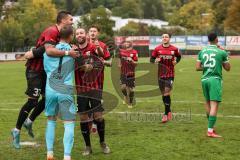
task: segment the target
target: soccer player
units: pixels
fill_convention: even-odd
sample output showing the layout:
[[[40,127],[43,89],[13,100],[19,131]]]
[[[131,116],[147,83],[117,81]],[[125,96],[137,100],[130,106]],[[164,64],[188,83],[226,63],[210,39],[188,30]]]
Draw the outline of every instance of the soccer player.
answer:
[[[162,44],[156,47],[153,51],[150,60],[151,63],[158,63],[158,78],[159,88],[161,92],[162,96],[162,99],[165,106],[165,113],[163,114],[162,121],[164,123],[172,119],[171,106],[171,97],[170,97],[174,79],[174,67],[181,59],[181,55],[178,48],[170,44],[170,40],[171,36],[169,33],[164,33],[162,36]]]
[[[81,63],[76,65],[75,76],[76,87],[77,93],[77,97],[78,111],[80,115],[80,121],[81,119],[80,125],[82,133],[86,146],[82,154],[85,156],[91,154],[92,152],[90,140],[90,133],[89,124],[92,120],[89,117],[89,113],[93,113],[94,124],[97,124],[97,129],[99,136],[100,141],[100,145],[104,153],[106,154],[110,153],[110,149],[105,142],[105,123],[102,112],[104,111],[102,104],[102,98],[103,80],[102,71],[104,66],[102,62],[102,55],[98,53],[98,47],[91,43],[87,39],[87,35],[86,30],[82,28],[77,28],[75,37],[76,36],[78,51],[80,52],[83,59]]]
[[[205,104],[206,112],[208,120],[208,127],[207,136],[210,137],[217,138],[222,137],[219,135],[215,133],[214,127],[217,117],[218,106],[222,99],[222,66],[226,71],[230,71],[231,66],[230,65],[227,52],[217,47],[218,40],[217,35],[214,33],[210,33],[208,36],[208,40],[210,44],[210,45],[203,49],[199,52],[198,57],[196,64],[196,70],[199,71],[203,71],[203,74],[201,78],[203,92],[206,102]]]
[[[100,34],[100,28],[98,26],[94,25],[92,25],[89,29],[88,34],[90,42],[91,43],[92,43],[97,47],[98,51],[98,52],[101,56],[102,57],[98,57],[102,59],[104,65],[110,67],[111,65],[111,61],[110,52],[108,50],[108,46],[103,42],[98,40],[98,38]],[[92,133],[96,133],[97,131],[97,127],[95,123],[93,121],[92,125],[91,123],[89,123],[90,129]],[[104,66],[103,69],[100,75],[102,79],[103,80],[99,82],[102,82],[101,86],[103,86],[104,76]]]
[[[119,66],[121,71],[120,76],[121,89],[124,96],[124,99],[123,104],[127,104],[129,109],[133,107],[134,89],[135,87],[135,68],[137,64],[138,59],[138,55],[137,51],[132,48],[132,42],[128,40],[125,40],[123,44],[123,49],[120,49],[119,53],[120,63],[119,61]]]
[[[103,61],[104,65],[109,66],[111,66],[111,62],[109,61],[111,57],[110,54],[110,52],[108,50],[108,46],[103,42],[98,40],[98,38],[100,34],[100,28],[98,26],[92,25],[89,29],[88,34],[90,39],[89,39],[91,44],[92,43],[97,47],[98,51],[99,54]],[[104,76],[104,69],[102,73],[103,78]]]
[[[55,131],[57,115],[59,115],[64,124],[64,135],[63,139],[64,149],[64,160],[71,160],[71,152],[73,145],[74,140],[75,112],[76,114],[73,95],[74,68],[75,69],[74,63],[74,59],[68,55],[60,57],[55,57],[44,54],[44,68],[46,72],[47,76],[46,89],[46,101],[45,114],[48,118],[46,130],[47,159],[48,160],[53,160],[53,148],[55,136]],[[71,25],[67,25],[60,29],[60,42],[56,46],[57,49],[64,51],[69,51],[72,47],[68,44],[73,40],[73,29]]]
[[[56,53],[56,55],[60,56],[65,54],[65,51],[60,51],[55,48],[55,44],[59,42],[59,31],[63,26],[68,24],[73,25],[73,19],[70,13],[65,11],[60,11],[57,16],[57,24],[56,24],[45,29],[37,40],[36,49],[34,49],[25,53],[25,58],[28,59],[26,65],[26,72],[27,86],[26,95],[28,95],[28,99],[26,103],[22,107],[19,113],[17,122],[15,127],[11,132],[13,139],[13,144],[16,149],[20,148],[20,131],[24,122],[24,127],[28,130],[28,134],[32,137],[34,137],[32,130],[32,123],[40,113],[44,110],[45,106],[45,95],[46,74],[43,67],[43,54],[45,50],[50,53]],[[77,57],[77,53],[73,50],[71,50],[67,53],[73,57]],[[28,119],[27,118],[29,114],[34,107],[34,109]],[[39,102],[38,100],[41,94],[42,98]]]

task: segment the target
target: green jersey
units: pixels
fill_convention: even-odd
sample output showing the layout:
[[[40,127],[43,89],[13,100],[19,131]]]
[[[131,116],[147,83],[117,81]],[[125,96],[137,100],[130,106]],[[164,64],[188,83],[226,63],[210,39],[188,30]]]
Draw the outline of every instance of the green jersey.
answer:
[[[222,64],[228,62],[228,53],[225,51],[221,49],[220,49],[215,45],[209,45],[200,51],[198,55],[198,61],[201,62],[203,70],[202,80],[205,79],[207,79],[211,77],[222,79]]]

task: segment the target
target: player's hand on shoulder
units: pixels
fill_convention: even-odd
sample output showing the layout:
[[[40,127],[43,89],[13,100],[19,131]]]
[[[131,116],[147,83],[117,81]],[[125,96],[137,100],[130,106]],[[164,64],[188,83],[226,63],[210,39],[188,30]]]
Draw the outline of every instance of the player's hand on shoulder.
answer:
[[[29,51],[24,54],[25,59],[30,59],[34,58],[33,52],[31,51]]]

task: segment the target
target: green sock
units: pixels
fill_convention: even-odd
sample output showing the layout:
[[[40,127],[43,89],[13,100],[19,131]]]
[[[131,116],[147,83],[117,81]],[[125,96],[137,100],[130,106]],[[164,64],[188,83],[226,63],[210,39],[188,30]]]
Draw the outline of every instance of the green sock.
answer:
[[[211,116],[210,114],[208,121],[208,128],[213,128],[216,122],[217,117],[215,116]]]

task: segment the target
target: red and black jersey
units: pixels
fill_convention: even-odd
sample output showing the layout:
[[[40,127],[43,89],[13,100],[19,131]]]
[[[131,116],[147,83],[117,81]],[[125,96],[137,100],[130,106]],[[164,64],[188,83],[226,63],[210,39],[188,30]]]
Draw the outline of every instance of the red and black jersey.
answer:
[[[131,58],[133,60],[137,62],[138,60],[138,55],[137,51],[133,49],[129,50],[124,49],[120,49],[119,54],[120,59],[121,63],[121,75],[126,75],[124,76],[131,77],[129,76],[134,77],[135,75],[135,70],[136,64],[134,64],[134,63],[127,60],[127,58]]]
[[[159,45],[153,50],[152,55],[153,58],[160,58],[160,61],[158,67],[158,77],[161,78],[170,78],[174,77],[174,68],[173,61],[175,61],[175,58],[180,56],[179,49],[172,45],[171,45],[168,47],[163,47],[163,45]]]
[[[108,46],[104,43],[100,41],[98,41],[101,48],[102,48],[104,55],[104,57],[101,57],[105,60],[106,60],[110,58],[110,53],[108,49]]]
[[[56,25],[54,25],[47,28],[43,31],[38,39],[36,44],[36,48],[42,46],[47,43],[54,44],[54,45],[58,43],[60,39],[59,31]],[[40,58],[34,58],[27,60],[26,67],[29,69],[36,71],[42,71],[44,70],[43,65],[43,59],[42,57]]]
[[[77,63],[76,62],[75,68],[76,66],[75,73],[75,80],[77,92],[79,94],[90,91],[91,90],[102,90],[103,88],[103,74],[102,74],[104,66],[101,57],[100,59],[96,52],[96,47],[94,44],[90,43],[88,43],[86,47],[81,49],[79,47],[79,52],[80,52],[83,60],[82,60],[81,64]],[[83,65],[84,64],[92,64],[94,67],[92,71],[86,72],[80,69],[81,65]]]

